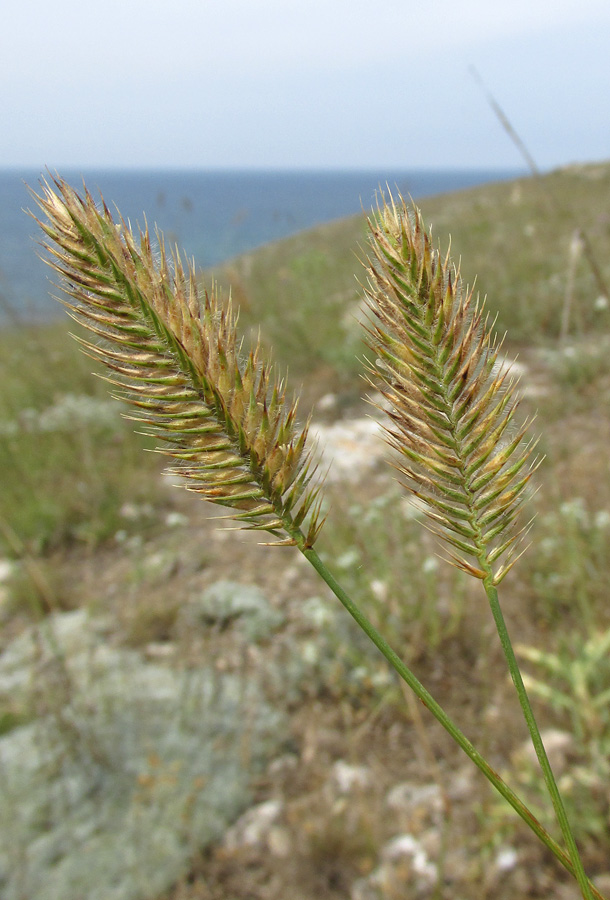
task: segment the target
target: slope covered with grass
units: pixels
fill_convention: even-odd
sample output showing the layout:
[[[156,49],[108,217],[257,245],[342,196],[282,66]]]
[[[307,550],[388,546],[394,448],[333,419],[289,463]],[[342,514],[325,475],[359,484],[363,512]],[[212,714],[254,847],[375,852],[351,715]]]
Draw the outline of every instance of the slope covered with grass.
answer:
[[[606,284],[610,284],[610,164],[571,167],[550,174],[539,180],[527,179],[489,185],[420,202],[423,213],[443,247],[451,238],[452,257],[463,260],[462,273],[466,282],[476,281],[479,292],[488,296],[489,308],[498,314],[497,327],[501,334],[507,329],[511,343],[541,344],[560,335],[563,304],[573,262],[575,233],[578,226],[586,229]],[[253,328],[261,327],[276,356],[301,378],[317,366],[327,367],[345,383],[358,373],[362,339],[358,321],[361,317],[361,248],[366,241],[364,219],[360,216],[322,226],[240,258],[217,273],[223,284],[232,284],[234,297],[242,308],[242,322]],[[580,336],[610,325],[610,310],[598,301],[601,291],[583,255],[577,252],[570,334]]]

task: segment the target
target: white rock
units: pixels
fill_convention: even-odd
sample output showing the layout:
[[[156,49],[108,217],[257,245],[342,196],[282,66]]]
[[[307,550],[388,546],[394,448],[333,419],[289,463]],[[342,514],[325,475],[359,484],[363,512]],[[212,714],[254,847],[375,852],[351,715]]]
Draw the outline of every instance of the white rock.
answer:
[[[5,559],[0,559],[0,583],[4,583],[10,579],[15,569],[15,564],[11,560]]]
[[[223,842],[226,848],[233,851],[243,847],[251,847],[263,845],[267,842],[271,829],[283,812],[283,803],[278,800],[270,800],[252,807],[244,813],[226,833]]]
[[[317,440],[325,465],[328,469],[328,480],[332,482],[356,482],[367,472],[374,468],[384,456],[387,449],[382,437],[382,426],[377,420],[367,417],[342,421],[332,425],[313,424],[310,429],[311,437]]]
[[[437,877],[437,870],[435,865],[430,862],[420,842],[410,834],[404,834],[394,838],[383,847],[381,853],[383,859],[388,862],[394,862],[406,856],[411,858],[411,863],[414,873],[431,882],[435,881]]]
[[[380,579],[376,579],[370,582],[370,587],[372,592],[375,598],[380,601],[383,601],[387,599],[388,591],[388,586],[386,582]]]
[[[337,395],[333,393],[327,393],[318,400],[316,404],[316,409],[323,411],[329,411],[335,408],[337,404]]]
[[[315,596],[307,599],[300,607],[301,615],[312,625],[317,628],[323,628],[331,626],[334,622],[336,618],[335,610],[332,604],[329,600]]]
[[[332,769],[332,778],[340,793],[346,794],[356,789],[361,789],[367,787],[370,783],[372,777],[368,768],[361,766],[354,766],[349,764],[342,760],[338,760],[334,765]]]
[[[176,527],[180,527],[188,525],[189,521],[188,517],[181,513],[177,511],[171,511],[166,515],[165,520],[165,524],[169,527],[173,528]]]
[[[498,871],[509,871],[515,868],[518,862],[518,853],[513,847],[503,847],[498,853],[495,860],[495,865]]]

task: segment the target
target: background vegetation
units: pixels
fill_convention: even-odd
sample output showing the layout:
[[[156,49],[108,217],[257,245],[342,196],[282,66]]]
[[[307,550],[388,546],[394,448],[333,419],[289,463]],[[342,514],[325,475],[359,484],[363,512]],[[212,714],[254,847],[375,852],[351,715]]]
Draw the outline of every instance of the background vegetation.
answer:
[[[162,462],[120,416],[120,408],[67,335],[64,321],[46,326],[7,327],[0,332],[0,548],[3,556],[1,606],[3,647],[39,617],[65,609],[83,608],[108,615],[114,642],[132,647],[171,646],[166,665],[199,665],[201,649],[185,648],[179,612],[196,591],[231,573],[244,583],[257,583],[284,613],[287,625],[247,663],[261,667],[266,654],[284,668],[305,653],[311,665],[296,691],[271,694],[292,723],[290,748],[299,770],[288,777],[281,766],[257,776],[255,799],[283,798],[284,830],[295,842],[289,855],[209,848],[174,889],[171,898],[350,897],[353,884],[371,873],[393,832],[384,802],[393,785],[406,779],[441,784],[445,814],[437,848],[429,851],[441,874],[424,897],[559,897],[561,874],[477,779],[460,799],[449,775],[463,763],[438,730],[410,705],[378,659],[310,578],[299,571],[289,551],[269,551],[243,539],[218,537],[205,504],[171,487],[161,474]],[[610,699],[608,578],[610,549],[610,304],[585,259],[575,231],[585,226],[603,279],[610,284],[610,164],[556,171],[542,179],[491,185],[421,203],[425,220],[461,264],[465,279],[478,284],[501,333],[508,332],[504,351],[522,366],[523,414],[537,411],[545,462],[538,474],[532,547],[503,585],[505,611],[516,641],[544,649],[545,657],[523,648],[526,671],[549,687],[533,691],[546,730],[567,735],[562,787],[574,814],[587,865],[593,876],[610,870],[610,805],[609,794]],[[474,586],[436,558],[436,547],[394,481],[379,451],[348,480],[329,480],[330,521],[320,540],[321,552],[344,579],[347,588],[468,732],[479,737],[500,770],[515,770],[533,806],[544,803],[523,747],[526,736],[505,684],[484,601]],[[296,390],[302,385],[305,410],[319,402],[314,421],[323,435],[337,420],[347,426],[371,413],[362,403],[362,297],[364,221],[360,216],[321,227],[247,255],[204,277],[231,285],[244,333],[259,331]],[[375,769],[375,791],[358,790],[328,805],[320,785],[340,759]],[[37,710],[3,698],[0,726],[7,733],[36,717]],[[221,671],[233,667],[229,637],[216,634],[204,646]],[[522,865],[499,866],[505,848],[513,848]],[[418,896],[389,885],[378,897]],[[541,804],[540,815],[551,828],[552,817]]]

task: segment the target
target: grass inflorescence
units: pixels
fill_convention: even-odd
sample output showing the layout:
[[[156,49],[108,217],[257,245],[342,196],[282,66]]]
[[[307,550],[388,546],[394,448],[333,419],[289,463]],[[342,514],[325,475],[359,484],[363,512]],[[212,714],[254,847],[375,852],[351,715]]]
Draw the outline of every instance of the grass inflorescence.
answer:
[[[287,404],[283,383],[260,357],[259,345],[241,362],[242,345],[236,334],[236,320],[230,301],[223,304],[215,291],[200,293],[192,266],[184,264],[176,250],[171,267],[161,237],[157,261],[148,229],[141,231],[137,240],[124,220],[115,222],[105,203],[99,210],[87,189],[81,197],[63,181],[43,182],[43,194],[35,197],[48,222],[40,224],[53,246],[47,245],[54,269],[61,277],[69,313],[100,341],[96,343],[79,338],[83,350],[111,370],[110,383],[120,389],[119,397],[135,407],[134,418],[163,442],[163,452],[176,461],[170,472],[185,479],[187,487],[205,498],[234,510],[234,516],[245,528],[266,530],[278,538],[278,543],[313,545],[321,527],[317,488],[310,483],[316,467],[305,447],[307,426],[299,430],[296,423],[297,401]],[[298,529],[308,519],[305,537]]]
[[[475,299],[473,289],[466,289],[448,254],[443,261],[425,230],[419,213],[391,200],[382,204],[371,226],[373,258],[369,269],[369,303],[374,319],[370,332],[370,345],[377,358],[372,370],[391,412],[390,444],[405,458],[399,468],[411,493],[423,503],[434,527],[458,553],[451,553],[453,563],[481,580],[490,576],[497,585],[513,565],[521,531],[513,528],[535,465],[530,464],[534,443],[523,444],[527,421],[511,435],[509,431],[517,406],[509,368],[498,369],[498,346],[488,325],[484,305]],[[493,568],[506,553],[506,562]]]

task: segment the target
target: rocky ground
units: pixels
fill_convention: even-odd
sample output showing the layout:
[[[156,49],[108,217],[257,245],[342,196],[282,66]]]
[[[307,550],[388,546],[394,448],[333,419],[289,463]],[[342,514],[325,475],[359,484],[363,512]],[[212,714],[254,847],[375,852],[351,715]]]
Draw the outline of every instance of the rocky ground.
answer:
[[[253,536],[219,527],[218,514],[190,494],[169,489],[166,508],[124,507],[124,527],[104,550],[63,552],[41,576],[42,588],[52,568],[51,611],[39,624],[16,614],[6,619],[0,658],[0,693],[7,718],[0,741],[0,893],[5,900],[243,900],[417,900],[526,897],[565,900],[579,896],[552,858],[505,812],[477,772],[419,704],[405,694],[372,650],[365,648],[335,598],[295,550],[260,547]],[[500,770],[528,756],[525,734],[503,672],[484,606],[479,602],[466,605],[458,631],[433,654],[421,647],[418,674]],[[329,394],[312,429],[329,464],[329,494],[335,498],[376,496],[388,491],[392,480],[378,422],[364,407],[333,423],[338,399]],[[546,729],[547,744],[559,775],[569,766],[573,740],[565,731]],[[512,594],[510,617],[519,619],[529,600]],[[600,889],[610,881],[602,860],[596,860]],[[543,379],[532,378],[529,391],[544,391]],[[12,567],[1,569],[8,592]]]

